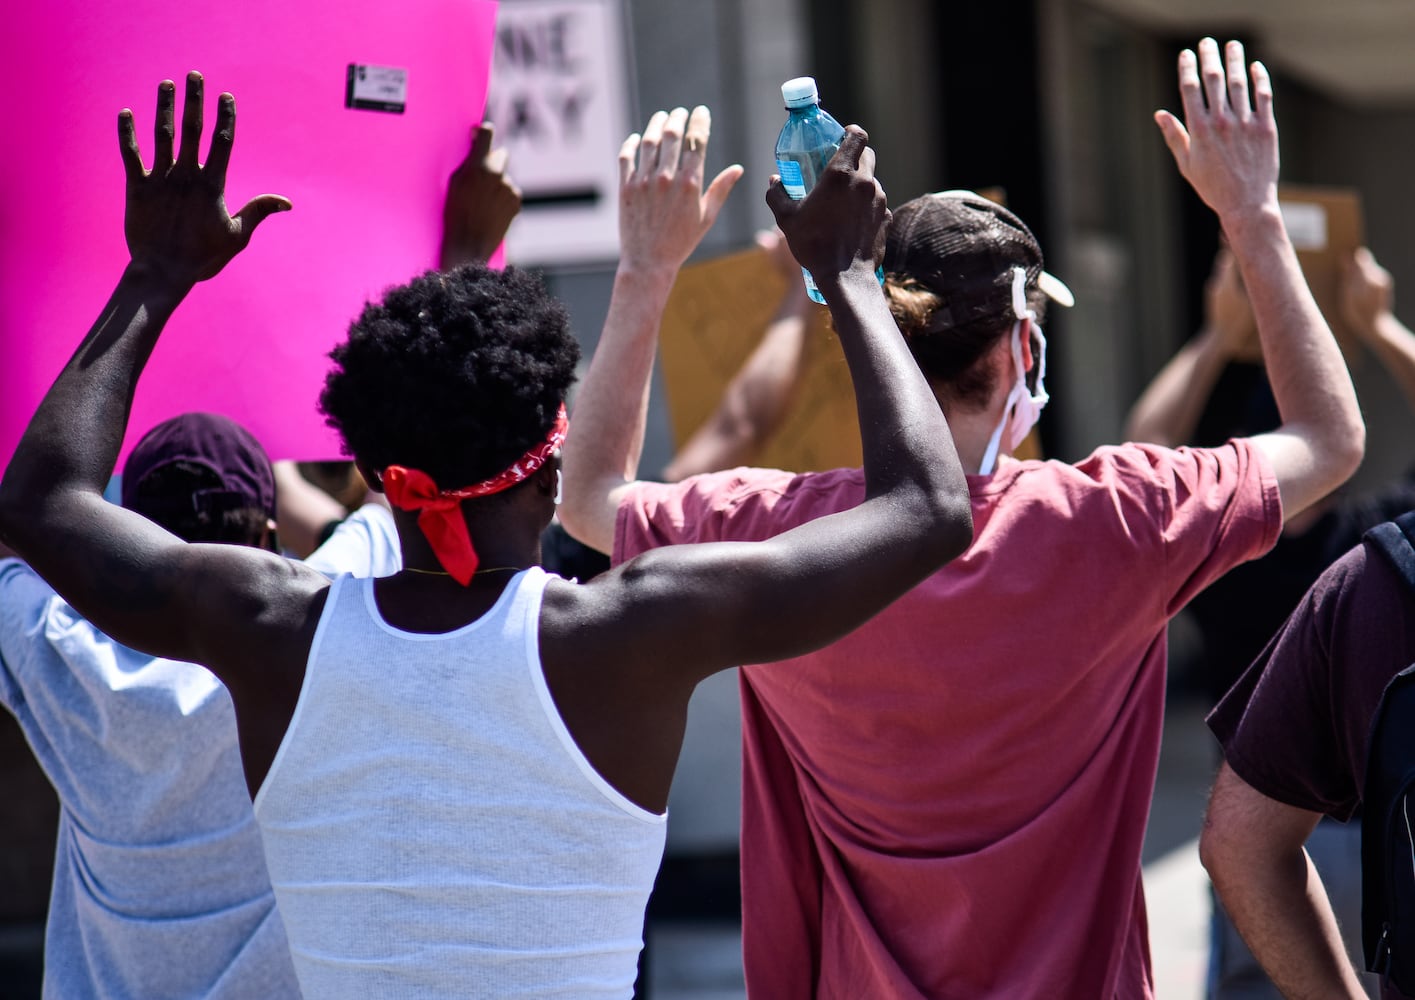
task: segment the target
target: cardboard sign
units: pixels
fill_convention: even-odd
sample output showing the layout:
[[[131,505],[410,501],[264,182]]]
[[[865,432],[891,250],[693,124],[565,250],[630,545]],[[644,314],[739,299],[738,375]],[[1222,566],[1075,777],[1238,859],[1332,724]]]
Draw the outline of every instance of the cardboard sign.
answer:
[[[7,128],[25,141],[0,161],[0,462],[6,462],[40,398],[96,318],[128,259],[123,237],[124,176],[117,145],[116,113],[132,108],[145,161],[151,163],[156,85],[164,78],[176,80],[179,122],[185,72],[199,68],[206,78],[205,159],[219,92],[236,95],[238,122],[227,188],[232,211],[256,194],[272,192],[290,197],[295,209],[265,221],[246,250],[213,280],[197,285],[169,323],[139,387],[126,446],[161,419],[194,408],[225,413],[252,429],[275,458],[337,458],[339,446],[315,409],[331,349],[368,298],[436,263],[446,178],[468,152],[471,127],[481,119],[497,8],[491,0],[410,0],[397,4],[349,0],[247,0],[240,4],[176,7],[156,0],[55,0],[14,8],[0,50],[14,79],[43,82],[29,99],[12,103]]]
[[[785,291],[784,279],[763,249],[754,248],[683,268],[668,302],[661,330],[660,355],[675,448],[680,450],[691,435],[712,415],[727,386],[750,355],[775,316]],[[780,426],[758,454],[746,459],[750,465],[800,472],[858,466],[863,460],[853,385],[838,341],[830,326],[828,309],[814,306],[808,333],[808,354],[799,383]],[[1013,454],[1020,459],[1042,458],[1039,435],[1034,428]]]
[[[1352,254],[1364,241],[1362,207],[1359,193],[1355,189],[1279,185],[1279,201],[1284,220],[1307,282],[1320,309],[1341,345],[1350,364],[1359,356],[1357,336],[1347,328],[1342,318],[1338,293],[1341,269]]]
[[[754,248],[682,269],[667,306],[662,327],[660,355],[675,444],[679,448],[712,413],[728,383],[754,349],[776,313],[785,291],[784,279],[763,249]],[[852,383],[839,345],[829,327],[826,307],[813,307],[807,362],[789,410],[761,453],[750,458],[751,464],[794,471],[818,471],[861,464],[861,448]]]
[[[625,35],[620,0],[502,0],[487,116],[496,126],[496,143],[509,151],[508,171],[523,191],[523,209],[507,235],[508,255],[519,264],[577,263],[614,260],[618,255],[618,148],[628,133]]]

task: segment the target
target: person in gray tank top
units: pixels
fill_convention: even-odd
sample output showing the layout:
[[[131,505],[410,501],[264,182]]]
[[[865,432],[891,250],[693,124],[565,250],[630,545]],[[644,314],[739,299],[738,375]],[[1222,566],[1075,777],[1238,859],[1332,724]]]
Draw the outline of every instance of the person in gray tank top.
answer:
[[[423,276],[367,307],[339,348],[320,403],[368,481],[392,501],[405,569],[377,582],[336,581],[268,551],[188,543],[100,497],[128,421],[132,393],[166,320],[196,282],[214,277],[287,200],[265,194],[228,216],[223,191],[235,124],[234,99],[223,93],[206,165],[198,163],[204,83],[190,74],[175,156],[175,87],[159,86],[154,164],[144,168],[130,111],[119,114],[120,151],[127,176],[126,233],[131,260],[99,317],[40,405],[0,484],[0,535],[83,615],[131,648],[206,664],[231,690],[245,770],[304,997],[628,997],[642,914],[662,846],[662,818],[694,685],[714,672],[742,663],[782,660],[817,648],[853,629],[966,548],[972,535],[968,492],[946,421],[895,327],[874,274],[889,214],[863,130],[852,127],[815,190],[795,203],[774,178],[766,197],[793,252],[825,294],[857,391],[865,470],[860,504],[762,542],[689,545],[656,550],[581,585],[539,572],[539,538],[555,507],[566,394],[578,355],[565,312],[528,273],[471,267]],[[613,294],[631,302],[642,295],[635,276],[678,265],[712,222],[741,168],[730,167],[703,189],[709,114],[705,108],[659,115],[621,151],[621,225],[651,228],[662,237],[622,268]]]

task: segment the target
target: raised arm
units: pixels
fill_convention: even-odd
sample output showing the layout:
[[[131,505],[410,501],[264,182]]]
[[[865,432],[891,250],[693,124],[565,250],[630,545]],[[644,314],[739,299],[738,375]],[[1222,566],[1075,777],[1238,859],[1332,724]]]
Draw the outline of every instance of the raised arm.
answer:
[[[1409,407],[1415,411],[1415,334],[1396,318],[1393,312],[1394,282],[1388,271],[1379,264],[1369,250],[1362,246],[1343,265],[1339,287],[1340,300],[1343,316],[1350,327],[1373,352],[1398,385]]]
[[[812,304],[799,277],[800,269],[779,230],[759,234],[757,240],[786,279],[785,288],[776,312],[753,351],[727,385],[714,411],[685,443],[664,470],[664,479],[670,482],[747,463],[762,448],[784,418],[805,369],[811,316],[817,307]]]
[[[612,548],[616,511],[623,492],[636,479],[646,424],[649,390],[661,318],[678,271],[710,228],[743,169],[736,165],[723,169],[703,191],[704,166],[711,123],[709,110],[699,105],[690,115],[682,108],[653,114],[642,135],[630,135],[620,150],[620,224],[621,254],[605,324],[588,372],[577,394],[573,418],[563,454],[564,500],[558,516],[568,532],[583,543],[606,553]]]
[[[343,520],[349,513],[339,501],[302,476],[294,460],[281,460],[272,463],[276,489],[278,535],[282,548],[301,559],[308,557],[320,546],[322,538],[331,526]]]
[[[136,141],[132,113],[119,114],[120,147],[126,172],[125,232],[131,259],[104,309],[39,406],[0,484],[0,535],[85,617],[120,642],[150,653],[224,666],[277,631],[302,628],[307,604],[291,607],[272,600],[291,589],[313,601],[323,579],[269,552],[235,545],[188,545],[141,516],[102,500],[126,428],[136,383],[167,319],[195,282],[213,277],[247,245],[256,226],[271,213],[291,207],[284,198],[264,194],[229,216],[224,202],[224,181],[235,129],[234,100],[223,93],[206,166],[197,163],[202,124],[202,79],[194,72],[187,79],[180,149],[174,160],[174,85],[169,81],[159,86],[154,162],[150,171],[144,169]]]
[[[1130,410],[1124,434],[1126,439],[1175,447],[1190,443],[1214,388],[1229,362],[1239,360],[1261,360],[1251,311],[1231,251],[1220,249],[1205,288],[1204,323],[1196,335],[1181,347],[1153,379]]]
[[[1261,62],[1246,66],[1242,44],[1229,41],[1222,59],[1214,39],[1201,40],[1197,57],[1187,49],[1179,57],[1179,79],[1185,123],[1163,110],[1155,118],[1183,176],[1217,215],[1240,269],[1257,324],[1269,378],[1282,422],[1277,430],[1253,439],[1269,458],[1280,487],[1284,517],[1289,519],[1337,487],[1354,472],[1364,454],[1364,427],[1351,381],[1338,347],[1306,284],[1282,219],[1277,196],[1279,162],[1271,83]]]
[[[966,481],[943,414],[894,323],[875,275],[888,214],[863,131],[852,125],[818,185],[803,202],[793,202],[775,178],[767,198],[798,260],[813,273],[829,305],[855,386],[863,446],[865,495],[859,506],[791,529],[765,542],[674,546],[651,551],[580,590],[599,602],[599,611],[578,620],[612,624],[608,636],[633,635],[633,651],[690,689],[704,675],[737,663],[776,660],[811,651],[853,629],[967,547],[971,540],[971,509]],[[577,633],[577,648],[588,657],[607,657],[604,627],[588,627]]]
[[[448,270],[462,264],[488,261],[503,240],[522,203],[522,192],[506,173],[508,154],[506,149],[492,149],[494,130],[491,124],[485,122],[473,128],[468,155],[450,176],[444,207],[443,236],[439,259],[439,269]]]

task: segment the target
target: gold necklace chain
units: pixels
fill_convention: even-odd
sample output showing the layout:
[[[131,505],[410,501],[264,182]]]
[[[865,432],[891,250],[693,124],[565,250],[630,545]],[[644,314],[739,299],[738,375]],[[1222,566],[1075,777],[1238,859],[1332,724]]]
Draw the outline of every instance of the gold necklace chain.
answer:
[[[477,576],[500,572],[521,572],[523,567],[506,566],[504,567],[495,567],[484,569],[479,569],[472,575]],[[431,570],[408,567],[404,567],[405,572],[423,575],[438,576],[450,576],[451,574],[444,570]]]

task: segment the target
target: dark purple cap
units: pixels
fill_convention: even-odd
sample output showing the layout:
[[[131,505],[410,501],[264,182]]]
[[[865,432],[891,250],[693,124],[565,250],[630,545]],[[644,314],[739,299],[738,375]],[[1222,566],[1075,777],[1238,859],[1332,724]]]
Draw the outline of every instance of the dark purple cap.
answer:
[[[186,413],[160,423],[142,438],[129,455],[122,472],[121,497],[123,506],[160,522],[179,512],[171,508],[190,505],[191,511],[216,513],[247,508],[263,511],[270,519],[275,517],[275,486],[272,465],[264,449],[251,433],[227,417],[209,413]],[[155,471],[179,460],[207,467],[219,477],[222,486],[199,491],[180,498],[138,496],[140,485]]]

